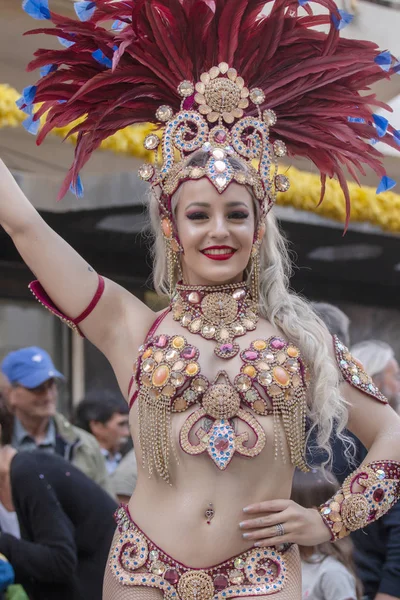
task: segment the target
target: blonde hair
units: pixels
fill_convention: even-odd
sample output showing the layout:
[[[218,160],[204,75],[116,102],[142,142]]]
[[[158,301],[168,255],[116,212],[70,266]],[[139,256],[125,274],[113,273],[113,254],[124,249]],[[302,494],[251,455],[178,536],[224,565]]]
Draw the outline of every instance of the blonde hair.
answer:
[[[285,336],[299,347],[305,362],[310,367],[311,379],[307,416],[310,424],[308,435],[315,429],[317,445],[327,454],[323,464],[328,466],[333,461],[330,440],[333,430],[344,444],[346,456],[351,459],[349,449],[355,447],[350,438],[342,433],[348,420],[347,406],[339,391],[339,375],[337,367],[329,352],[327,344],[327,329],[322,321],[315,313],[309,303],[298,295],[290,291],[289,284],[292,268],[287,242],[278,226],[274,215],[270,212],[265,221],[266,230],[260,248],[260,284],[259,305],[260,315],[282,331]],[[150,198],[150,217],[154,239],[152,254],[154,263],[153,282],[157,293],[169,295],[167,255],[160,225],[160,218],[157,198],[153,193]],[[195,153],[188,164],[200,164],[205,159],[200,156],[206,153]],[[250,283],[251,269],[246,269],[245,279]],[[247,168],[238,161],[234,160],[243,171]],[[176,205],[177,198],[176,193],[172,200],[172,206]],[[182,184],[177,193],[183,188]]]

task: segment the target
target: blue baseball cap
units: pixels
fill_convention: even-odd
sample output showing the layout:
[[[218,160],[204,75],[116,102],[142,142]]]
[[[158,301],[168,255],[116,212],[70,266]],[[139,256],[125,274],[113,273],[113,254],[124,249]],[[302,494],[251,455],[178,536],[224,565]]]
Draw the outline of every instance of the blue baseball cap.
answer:
[[[52,378],[65,379],[63,375],[56,369],[48,353],[44,350],[38,347],[33,346],[20,349],[10,353],[3,360],[1,367],[2,372],[11,384],[18,384],[29,389],[35,388]]]

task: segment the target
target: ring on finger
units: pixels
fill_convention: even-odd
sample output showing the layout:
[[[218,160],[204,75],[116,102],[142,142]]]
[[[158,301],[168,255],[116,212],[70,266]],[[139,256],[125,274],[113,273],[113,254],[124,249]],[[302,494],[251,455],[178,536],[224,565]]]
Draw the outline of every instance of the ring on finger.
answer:
[[[284,527],[283,524],[279,523],[275,526],[278,537],[279,536],[283,536],[285,533]]]

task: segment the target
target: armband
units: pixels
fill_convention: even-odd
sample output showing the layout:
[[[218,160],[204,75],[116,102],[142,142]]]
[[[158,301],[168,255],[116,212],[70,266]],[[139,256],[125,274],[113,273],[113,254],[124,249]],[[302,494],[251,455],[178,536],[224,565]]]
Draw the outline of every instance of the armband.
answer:
[[[329,500],[318,509],[325,524],[330,529],[332,541],[343,538],[351,532],[364,527],[383,516],[399,499],[400,485],[400,463],[396,461],[383,460],[363,465],[347,477],[341,489]],[[357,491],[353,488],[357,485],[364,489]]]
[[[377,386],[373,383],[372,379],[365,371],[362,363],[352,356],[352,355],[348,349],[339,339],[336,335],[333,336],[334,344],[335,354],[339,369],[344,380],[352,386],[385,404],[389,404],[387,398],[382,394]]]
[[[38,301],[41,304],[54,315],[58,317],[63,322],[82,337],[85,337],[78,326],[94,309],[98,303],[104,291],[105,283],[102,276],[98,275],[98,286],[95,295],[88,306],[79,316],[74,319],[72,319],[60,311],[55,305],[42,286],[37,280],[30,283],[28,287],[34,296]]]

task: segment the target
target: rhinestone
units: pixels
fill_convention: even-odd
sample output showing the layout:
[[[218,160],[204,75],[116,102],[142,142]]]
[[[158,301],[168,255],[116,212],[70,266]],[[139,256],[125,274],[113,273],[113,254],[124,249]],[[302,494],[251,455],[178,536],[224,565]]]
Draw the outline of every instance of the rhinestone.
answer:
[[[209,70],[209,74],[211,78],[211,79],[215,79],[220,73],[220,71],[218,67],[214,66]]]
[[[222,75],[227,73],[229,69],[229,65],[225,62],[220,62],[222,63],[219,63],[218,67]]]
[[[182,97],[186,98],[190,96],[194,93],[194,86],[192,82],[185,80],[180,83],[178,87],[178,92]]]
[[[185,379],[184,375],[182,373],[174,372],[171,375],[171,382],[174,386],[178,387],[182,385],[184,383]]]
[[[294,388],[296,388],[300,386],[301,384],[301,379],[299,375],[295,374],[294,376],[293,374],[292,383]]]
[[[225,171],[227,167],[226,163],[223,161],[218,160],[213,164],[215,164],[215,168],[217,172],[221,173]]]
[[[195,291],[193,292],[191,292],[188,296],[188,301],[193,304],[196,304],[200,302],[201,298],[199,293]]]
[[[179,354],[177,350],[173,349],[174,350],[169,350],[166,354],[166,360],[169,362],[175,361],[179,356]]]
[[[167,365],[161,365],[157,367],[153,373],[152,378],[152,382],[154,386],[159,387],[163,387],[166,383],[169,377],[170,373],[170,371]]]
[[[194,333],[196,333],[200,330],[202,323],[201,319],[199,318],[198,318],[191,322],[191,323],[189,327],[189,330]]]
[[[244,326],[239,323],[238,323],[234,325],[233,328],[234,333],[238,336],[242,335],[245,333],[245,329]]]
[[[172,397],[175,393],[175,389],[170,385],[168,385],[164,387],[161,394],[167,397]]]
[[[247,366],[243,368],[243,373],[248,376],[252,378],[254,378],[256,374],[256,370],[253,366],[249,365],[247,365]]]
[[[266,407],[263,401],[259,399],[253,402],[253,409],[260,414],[265,414],[266,408]]]
[[[158,389],[151,388],[149,392],[150,397],[154,399],[158,398],[162,392]]]
[[[229,585],[229,581],[225,575],[220,574],[215,577],[213,582],[214,584],[215,590],[218,592],[223,590]]]
[[[240,300],[244,298],[246,296],[246,292],[243,288],[235,290],[232,294],[232,297],[236,300]]]
[[[259,105],[263,103],[265,99],[265,95],[263,91],[259,88],[255,88],[251,90],[250,91],[250,98],[253,103],[257,105]]]
[[[198,373],[199,369],[199,365],[198,367],[197,363],[191,363],[189,364],[188,364],[185,371],[187,374],[191,376],[194,376]]]
[[[162,351],[161,350],[154,352],[154,360],[158,363],[162,362],[164,355]]]
[[[156,113],[156,117],[159,121],[164,122],[168,121],[169,120],[173,117],[173,109],[169,106],[165,105],[161,105],[157,110]]]
[[[257,363],[257,367],[259,371],[268,371],[270,369],[270,365],[267,363],[263,361]]]
[[[164,574],[164,578],[168,583],[172,585],[176,585],[178,583],[179,579],[179,574],[177,570],[173,568],[169,568]]]
[[[181,371],[184,367],[184,362],[180,360],[181,361],[177,361],[172,367],[172,370],[175,371]]]
[[[153,134],[147,135],[144,141],[144,147],[148,150],[153,150],[157,148],[160,143],[160,139],[157,135]]]
[[[360,384],[360,379],[357,375],[353,375],[352,378],[352,382],[356,385]]]
[[[287,150],[286,146],[284,142],[280,140],[276,140],[273,145],[275,155],[278,157],[283,157],[287,154]]]
[[[164,573],[165,569],[165,565],[160,561],[155,561],[151,566],[151,572],[156,575],[161,575]]]
[[[138,173],[139,176],[142,180],[147,181],[153,177],[154,173],[154,167],[150,164],[144,164],[139,168]]]
[[[261,351],[265,349],[267,345],[265,341],[263,340],[257,340],[253,342],[253,346],[256,350],[260,350]]]
[[[295,393],[293,389],[287,389],[285,392],[285,401],[289,402],[294,398],[295,394]]]
[[[195,86],[195,90],[201,94],[204,94],[206,89],[205,84],[202,82],[197,82]]]
[[[273,126],[277,123],[277,118],[276,114],[273,110],[269,109],[268,109],[263,112],[263,119],[265,123],[269,126]]]
[[[186,410],[187,406],[187,402],[185,398],[181,397],[180,397],[176,399],[173,406],[174,410],[178,412]]]
[[[153,371],[155,367],[156,364],[154,360],[150,358],[151,359],[148,359],[143,362],[142,368],[145,373],[149,373]]]
[[[324,508],[322,512],[323,512],[324,515],[327,515],[331,513],[331,509],[327,507],[325,508]]]
[[[290,381],[290,376],[288,372],[284,369],[281,367],[275,367],[273,370],[273,376],[276,382],[284,386],[288,385]]]
[[[207,384],[205,380],[200,378],[193,380],[192,386],[196,391],[200,393],[206,390],[207,386]]]
[[[212,150],[212,146],[211,143],[207,142],[205,143],[204,143],[202,147],[203,151],[208,152],[210,152]]]
[[[186,327],[191,323],[191,315],[187,313],[183,316],[182,320],[182,324],[185,328]]]
[[[282,392],[282,391],[277,385],[273,384],[268,388],[268,392],[271,396],[275,397],[279,396]]]
[[[294,358],[298,357],[299,356],[299,352],[298,349],[293,346],[289,346],[287,349],[287,353],[289,357]]]
[[[211,80],[209,73],[205,72],[200,75],[200,79],[203,83],[207,85],[209,82],[210,84],[210,78]]]
[[[222,187],[221,188],[225,186],[227,182],[227,178],[224,176],[220,176],[216,177],[215,181],[218,187]]]
[[[386,476],[385,472],[382,470],[380,469],[376,471],[376,474],[379,480],[384,480]]]
[[[222,144],[225,143],[227,136],[226,132],[223,130],[217,130],[214,136],[215,141]]]
[[[286,363],[286,367],[289,371],[294,373],[298,371],[298,361],[295,359],[288,359]]]
[[[229,68],[227,72],[227,75],[230,80],[235,81],[237,77],[237,72],[235,68]]]
[[[236,381],[236,384],[240,391],[246,392],[251,386],[251,381],[248,376],[242,375],[244,376],[239,376]]]
[[[149,554],[149,557],[151,561],[157,561],[159,558],[159,552],[155,550],[151,550]]]
[[[236,569],[243,569],[245,566],[245,561],[241,558],[236,558],[234,562],[234,565]]]
[[[144,375],[142,378],[142,382],[146,387],[150,387],[152,385],[151,383],[151,379],[148,375]]]
[[[288,191],[290,187],[290,183],[288,177],[284,175],[280,174],[275,177],[275,186],[278,191],[284,192]]]
[[[266,371],[261,371],[263,372],[259,373],[259,380],[262,385],[270,385],[272,382],[272,376],[270,372]]]
[[[244,580],[244,576],[243,572],[237,569],[230,571],[229,576],[230,582],[235,585],[240,585],[242,584]]]
[[[222,328],[219,333],[219,338],[223,341],[225,341],[229,339],[230,338],[230,334],[228,330],[226,328]]]
[[[225,158],[225,153],[222,149],[218,148],[217,148],[213,150],[212,154],[214,158],[218,161],[219,161]]]
[[[275,359],[273,354],[270,352],[263,352],[262,354],[262,358],[266,360],[269,363],[273,363]]]
[[[276,361],[281,365],[286,362],[286,354],[283,352],[279,352],[276,357]]]
[[[194,179],[198,179],[203,176],[204,172],[202,168],[200,167],[193,167],[190,171],[190,177]]]

